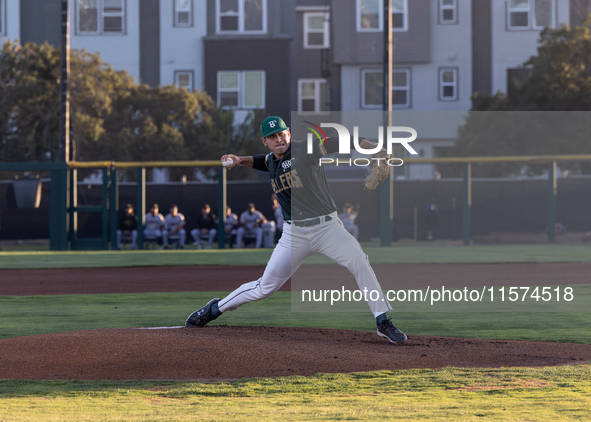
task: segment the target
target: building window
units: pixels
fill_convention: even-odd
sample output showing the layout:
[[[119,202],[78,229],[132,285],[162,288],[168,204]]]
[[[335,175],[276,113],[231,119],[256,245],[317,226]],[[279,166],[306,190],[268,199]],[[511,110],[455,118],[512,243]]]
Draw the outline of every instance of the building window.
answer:
[[[329,25],[329,13],[310,13],[304,13],[303,17],[304,27],[304,48],[330,48]]]
[[[410,108],[410,69],[394,69],[393,72],[392,95],[392,108]]]
[[[77,0],[77,33],[82,34],[108,34],[125,33],[124,25],[125,21],[124,17],[125,7],[124,0]]]
[[[303,112],[319,112],[330,111],[331,106],[330,101],[330,87],[325,79],[300,79],[298,82],[298,111]]]
[[[174,26],[183,27],[192,26],[193,21],[192,14],[192,0],[174,0]]]
[[[361,32],[382,31],[383,25],[383,11],[384,5],[383,0],[357,0],[357,30]],[[392,9],[391,7],[393,31],[403,32],[408,30],[408,0],[392,0]]]
[[[361,104],[362,108],[383,109],[383,71],[379,69],[366,69],[361,72],[362,81],[361,79],[362,91],[362,99]]]
[[[238,108],[240,103],[239,99],[240,95],[240,72],[218,72],[218,105],[224,108]]]
[[[218,74],[218,105],[226,109],[261,109],[265,108],[265,71],[220,71]]]
[[[457,68],[441,68],[439,71],[439,99],[445,101],[453,101],[458,99],[458,72]]]
[[[362,32],[375,32],[383,30],[383,4],[382,0],[357,0],[356,4],[357,12],[357,31]]]
[[[391,8],[392,15],[393,31],[408,31],[408,0],[392,0],[392,10]]]
[[[531,29],[540,30],[547,26],[555,27],[555,0],[509,0],[508,5],[508,28],[514,30],[524,30]]]
[[[267,8],[267,0],[216,0],[216,33],[266,33]]]
[[[439,22],[442,24],[457,24],[457,0],[439,0]]]
[[[264,71],[250,71],[246,72],[243,72],[244,89],[243,102],[243,108],[254,109],[262,109],[265,105],[265,75]]]
[[[193,71],[175,71],[175,85],[180,88],[184,88],[191,92],[194,90],[193,83]]]

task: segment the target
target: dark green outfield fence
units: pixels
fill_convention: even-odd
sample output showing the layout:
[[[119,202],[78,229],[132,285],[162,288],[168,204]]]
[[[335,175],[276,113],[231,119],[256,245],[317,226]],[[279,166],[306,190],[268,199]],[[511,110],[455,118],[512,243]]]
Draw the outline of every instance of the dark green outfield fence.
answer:
[[[49,229],[50,250],[64,250],[68,249],[68,234],[69,230],[67,216],[68,200],[68,188],[69,184],[68,179],[69,167],[67,163],[0,163],[0,172],[45,173],[49,175],[49,182],[51,194],[49,198],[50,203],[49,208]],[[8,197],[3,205],[7,206]]]
[[[194,218],[203,204],[209,203],[217,214],[229,204],[238,215],[253,201],[269,220],[272,216],[270,196],[272,192],[267,175],[243,167],[227,172],[217,161],[187,162],[154,162],[132,163],[95,162],[49,163],[0,163],[0,238],[23,238],[21,227],[29,227],[36,237],[49,237],[51,250],[113,249],[120,202],[133,204],[138,217],[138,240],[140,248],[143,241],[143,217],[153,203],[160,203],[161,213],[166,214],[171,203],[176,203],[187,218],[187,229],[192,228]],[[533,157],[480,157],[425,159],[406,159],[404,165],[455,164],[461,166],[461,177],[441,180],[394,180],[371,192],[363,191],[362,183],[364,171],[350,172],[347,179],[336,177],[327,170],[331,192],[339,210],[345,202],[359,202],[362,209],[356,223],[361,227],[361,238],[389,237],[383,230],[383,222],[392,216],[394,230],[392,237],[416,238],[423,232],[422,211],[433,197],[439,207],[439,225],[434,229],[437,238],[460,239],[468,246],[473,235],[486,235],[492,231],[522,232],[545,232],[549,243],[555,243],[555,223],[565,223],[570,230],[591,232],[591,177],[578,176],[560,177],[557,170],[560,162],[583,162],[591,160],[591,156],[537,156]],[[472,179],[472,166],[511,162],[543,164],[547,169],[547,179]],[[39,181],[42,200],[39,209],[17,208],[9,188],[15,189],[15,177],[22,181],[30,177]],[[152,179],[156,168],[169,168],[172,176],[170,182],[146,182],[147,174]],[[201,181],[195,176],[197,168],[207,177]]]

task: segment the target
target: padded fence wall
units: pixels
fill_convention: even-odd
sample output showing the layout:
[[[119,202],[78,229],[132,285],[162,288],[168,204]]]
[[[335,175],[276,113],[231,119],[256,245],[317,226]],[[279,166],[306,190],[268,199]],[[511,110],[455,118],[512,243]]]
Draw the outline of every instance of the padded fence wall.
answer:
[[[472,235],[481,236],[496,232],[533,233],[545,233],[547,218],[547,179],[510,180],[506,179],[472,179]],[[427,204],[434,198],[438,208],[439,223],[434,229],[435,238],[448,239],[461,239],[462,209],[462,181],[457,179],[443,180],[420,181],[398,180],[394,182],[394,229],[400,238],[413,238],[415,229],[415,207],[417,208],[418,236],[424,235],[426,229],[424,223]],[[12,175],[0,180],[0,240],[48,238],[49,229],[49,178],[42,179],[41,199],[39,208],[17,209],[11,191]],[[173,181],[165,183],[146,183],[146,210],[154,203],[158,203],[163,214],[167,214],[170,204],[175,203],[186,217],[188,229],[194,226],[196,216],[203,204],[208,203],[217,214],[217,182]],[[565,226],[569,232],[591,232],[591,178],[572,176],[558,179],[557,208],[557,221]],[[346,202],[359,203],[360,209],[357,223],[360,227],[360,239],[379,237],[377,193],[364,191],[360,181],[329,180],[329,185],[339,213]],[[245,210],[249,202],[254,202],[256,206],[268,219],[272,218],[271,200],[272,190],[268,180],[229,180],[227,187],[228,205],[238,214]],[[101,228],[100,213],[78,213],[78,236],[82,238],[99,236]],[[102,202],[102,185],[78,182],[78,205],[96,205]],[[123,209],[126,203],[136,204],[136,189],[134,181],[119,183],[119,208]]]

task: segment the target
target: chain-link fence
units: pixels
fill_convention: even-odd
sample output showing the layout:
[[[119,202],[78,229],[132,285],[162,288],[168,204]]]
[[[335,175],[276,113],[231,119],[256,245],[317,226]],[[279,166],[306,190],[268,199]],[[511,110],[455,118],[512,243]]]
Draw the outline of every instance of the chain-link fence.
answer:
[[[547,172],[542,171],[538,176],[524,175],[508,178],[485,178],[473,176],[471,180],[471,233],[474,243],[518,243],[547,242],[549,180]],[[464,180],[460,177],[442,177],[440,164],[405,163],[407,170],[393,180],[393,237],[419,240],[440,239],[462,239],[464,194]],[[50,172],[4,171],[0,172],[0,241],[48,239],[50,222]],[[146,167],[145,201],[146,213],[156,202],[164,215],[174,203],[186,218],[188,231],[195,227],[196,218],[204,204],[210,204],[213,214],[220,215],[219,205],[218,166]],[[584,241],[591,230],[591,194],[591,177],[571,170],[577,166],[575,161],[566,166],[557,165],[556,198],[556,241]],[[375,240],[380,237],[378,190],[369,192],[362,187],[366,169],[326,167],[326,171],[332,196],[340,213],[346,203],[360,206],[357,220],[360,240]],[[82,210],[77,213],[77,237],[81,239],[101,237],[105,220],[97,209],[103,206],[110,186],[102,168],[77,168],[76,173],[76,204]],[[227,203],[238,216],[252,202],[270,221],[273,217],[271,197],[273,193],[268,174],[244,167],[237,167],[226,172],[227,188]],[[129,202],[137,209],[137,168],[117,167],[118,209],[122,211]],[[428,180],[411,176],[430,172]],[[495,163],[473,164],[473,168],[491,166]],[[83,208],[94,206],[96,211],[88,212]],[[584,167],[587,161],[580,161],[579,166]]]
[[[470,198],[470,226],[472,242],[479,244],[504,243],[546,243],[548,230],[554,230],[556,242],[578,242],[591,240],[591,220],[587,211],[591,206],[591,198],[588,194],[591,188],[591,175],[584,173],[589,161],[558,161],[556,168],[556,186],[552,186],[553,178],[549,177],[548,162],[526,165],[522,162],[514,163],[514,167],[523,170],[512,177],[482,177],[481,174],[494,174],[495,168],[505,163],[471,163]],[[407,178],[394,180],[394,226],[400,237],[422,240],[433,239],[462,239],[464,202],[464,181],[462,177],[461,164],[425,164],[405,163]],[[548,228],[550,213],[554,213],[555,228]],[[423,174],[432,180],[413,179],[412,175]],[[556,195],[552,206],[552,189]]]
[[[165,216],[173,204],[177,206],[179,211],[186,218],[186,228],[189,233],[195,227],[196,219],[204,204],[210,204],[212,214],[219,216],[223,213],[219,208],[220,198],[219,199],[218,173],[219,167],[170,167],[146,169],[146,178],[145,201],[147,212],[155,204],[159,204],[160,212]],[[271,197],[272,193],[268,174],[259,172],[245,167],[236,167],[226,173],[227,189],[227,204],[237,215],[246,210],[250,202],[254,202],[256,206],[269,220],[273,217]],[[126,169],[118,171],[119,203],[119,208],[123,209],[127,203],[135,205],[137,201],[136,177],[136,169]]]

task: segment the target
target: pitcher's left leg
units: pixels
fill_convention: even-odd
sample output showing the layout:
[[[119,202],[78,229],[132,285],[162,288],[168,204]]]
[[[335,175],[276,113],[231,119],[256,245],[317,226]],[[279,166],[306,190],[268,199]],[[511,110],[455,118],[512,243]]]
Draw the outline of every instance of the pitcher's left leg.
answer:
[[[358,242],[344,227],[341,221],[337,219],[324,224],[322,228],[316,234],[312,242],[314,252],[321,253],[334,261],[340,265],[346,267],[354,276],[360,290],[363,291],[367,289],[368,304],[375,317],[385,313],[392,309],[384,294],[366,255]],[[377,292],[370,295],[372,291]]]

